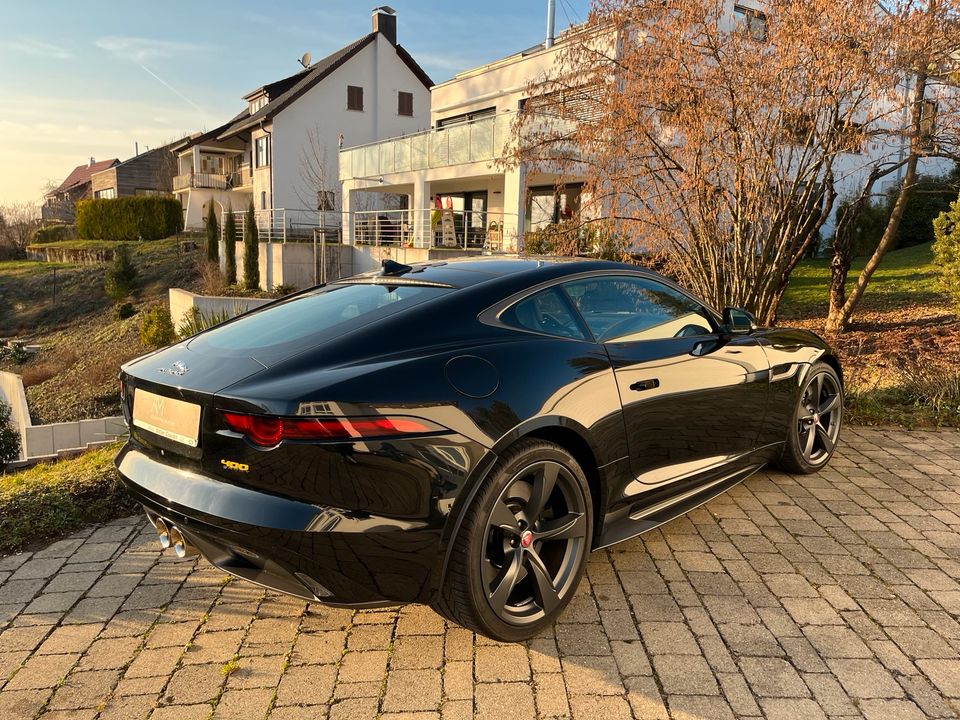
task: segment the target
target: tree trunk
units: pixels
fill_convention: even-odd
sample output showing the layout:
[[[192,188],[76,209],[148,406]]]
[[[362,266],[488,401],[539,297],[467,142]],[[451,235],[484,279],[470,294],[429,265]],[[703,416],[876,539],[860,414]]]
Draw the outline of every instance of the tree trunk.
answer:
[[[878,246],[868,260],[849,296],[844,300],[845,283],[851,264],[849,239],[840,250],[835,250],[830,291],[830,306],[826,327],[827,332],[838,333],[847,330],[854,311],[862,298],[872,276],[892,244],[897,233],[917,176],[923,103],[927,81],[926,73],[918,72],[911,100],[910,140],[905,175],[892,211]]]

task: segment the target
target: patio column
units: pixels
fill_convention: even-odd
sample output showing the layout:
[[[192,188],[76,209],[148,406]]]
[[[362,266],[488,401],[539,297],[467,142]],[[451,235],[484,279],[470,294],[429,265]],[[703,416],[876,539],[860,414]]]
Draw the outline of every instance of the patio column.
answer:
[[[430,217],[432,207],[431,198],[431,183],[425,180],[421,174],[414,181],[414,188],[411,205],[413,216],[414,240],[414,247],[430,247],[431,228]]]
[[[519,252],[523,249],[522,237],[525,220],[526,200],[526,167],[522,163],[516,167],[512,167],[504,173],[503,205],[504,218],[503,242],[505,251]]]
[[[355,191],[350,182],[344,182],[342,186],[341,211],[341,224],[342,243],[351,245],[355,244],[354,232],[353,203],[354,198],[353,194]]]

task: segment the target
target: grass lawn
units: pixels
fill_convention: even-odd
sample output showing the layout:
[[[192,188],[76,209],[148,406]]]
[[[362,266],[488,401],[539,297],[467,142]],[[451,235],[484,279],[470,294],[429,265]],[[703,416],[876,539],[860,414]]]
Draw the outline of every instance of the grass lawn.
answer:
[[[945,295],[939,287],[936,267],[933,260],[932,242],[888,252],[871,279],[861,303],[863,307],[896,307],[947,303]],[[830,259],[812,259],[801,262],[793,273],[781,306],[781,315],[786,318],[801,318],[826,316],[828,305],[828,291],[831,274]],[[854,259],[847,283],[847,292],[851,291],[866,262],[866,257]]]
[[[68,240],[46,243],[39,243],[28,246],[28,250],[34,249],[39,250],[47,248],[59,248],[67,250],[109,250],[125,243],[118,241],[94,240],[81,240]]]
[[[91,523],[103,522],[135,513],[138,507],[121,484],[113,463],[120,444],[116,444],[87,452],[73,458],[42,464],[17,472],[0,476],[0,553],[14,552],[32,543],[62,536]]]
[[[10,261],[0,261],[0,278],[20,279],[49,273],[54,269],[60,270],[65,269],[72,269],[77,266],[69,263],[50,263],[42,261],[30,260],[12,260]]]

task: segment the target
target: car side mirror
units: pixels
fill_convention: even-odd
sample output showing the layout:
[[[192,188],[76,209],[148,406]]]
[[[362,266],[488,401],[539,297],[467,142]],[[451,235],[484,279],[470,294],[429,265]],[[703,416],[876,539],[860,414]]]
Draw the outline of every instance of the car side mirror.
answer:
[[[748,334],[757,328],[756,322],[754,316],[744,309],[732,307],[725,307],[722,314],[724,329],[731,334]]]

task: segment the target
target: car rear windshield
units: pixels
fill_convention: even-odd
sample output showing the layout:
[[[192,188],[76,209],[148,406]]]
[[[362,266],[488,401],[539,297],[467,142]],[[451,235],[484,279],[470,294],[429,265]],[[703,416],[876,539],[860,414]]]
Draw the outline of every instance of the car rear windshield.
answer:
[[[249,314],[206,332],[191,340],[189,346],[191,350],[207,349],[229,355],[250,355],[265,363],[289,352],[307,348],[326,340],[450,292],[450,288],[418,285],[360,284],[339,284],[325,287]]]

